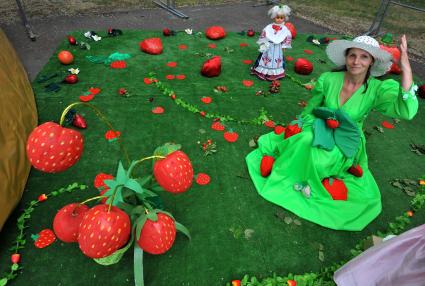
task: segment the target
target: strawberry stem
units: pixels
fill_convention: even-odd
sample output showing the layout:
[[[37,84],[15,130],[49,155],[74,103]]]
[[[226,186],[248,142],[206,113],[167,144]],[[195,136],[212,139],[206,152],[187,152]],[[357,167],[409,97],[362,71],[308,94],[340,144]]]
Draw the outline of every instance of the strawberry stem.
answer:
[[[91,201],[100,199],[105,198],[107,198],[107,196],[106,196],[100,195],[102,196],[96,196],[88,199],[80,203],[80,205],[83,205]]]
[[[152,159],[163,159],[167,158],[165,156],[153,155],[148,157],[147,157],[137,160],[130,168],[128,172],[129,176],[131,176],[132,172],[135,168],[138,165],[144,161]]]
[[[61,126],[63,126],[65,119],[66,114],[69,112],[72,107],[79,105],[83,105],[89,107],[94,110],[95,114],[107,125],[109,129],[113,130],[115,133],[115,130],[109,120],[103,114],[98,108],[93,105],[87,103],[81,102],[74,102],[66,107],[62,113],[61,116],[59,124]],[[125,157],[128,163],[129,164],[130,164],[130,160],[128,154],[128,153],[122,141],[121,136],[117,136],[118,142],[120,146],[121,151]]]

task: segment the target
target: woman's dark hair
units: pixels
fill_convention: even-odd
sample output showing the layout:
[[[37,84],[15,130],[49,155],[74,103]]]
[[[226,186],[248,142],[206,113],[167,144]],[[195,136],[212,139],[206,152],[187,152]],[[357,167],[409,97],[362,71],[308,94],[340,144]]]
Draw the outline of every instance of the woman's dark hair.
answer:
[[[371,66],[369,66],[369,67],[366,74],[363,84],[365,85],[365,88],[363,92],[364,94],[367,91],[368,87],[368,80],[370,76],[370,72]],[[347,69],[345,65],[344,66],[338,67],[331,70],[331,72],[334,72],[347,71]],[[351,48],[350,49],[346,49],[344,53],[345,57],[347,56]],[[373,62],[374,62],[374,58],[372,57]]]

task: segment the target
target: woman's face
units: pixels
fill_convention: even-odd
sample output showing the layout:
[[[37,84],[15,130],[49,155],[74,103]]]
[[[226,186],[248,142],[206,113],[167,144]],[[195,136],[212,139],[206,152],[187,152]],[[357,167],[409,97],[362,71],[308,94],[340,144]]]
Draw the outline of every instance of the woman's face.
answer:
[[[366,74],[369,68],[373,63],[373,57],[369,53],[364,50],[357,48],[352,48],[348,50],[348,51],[345,58],[346,67],[348,72],[353,75],[361,75]]]
[[[285,16],[283,15],[278,15],[274,18],[274,22],[277,24],[282,24],[285,20]]]

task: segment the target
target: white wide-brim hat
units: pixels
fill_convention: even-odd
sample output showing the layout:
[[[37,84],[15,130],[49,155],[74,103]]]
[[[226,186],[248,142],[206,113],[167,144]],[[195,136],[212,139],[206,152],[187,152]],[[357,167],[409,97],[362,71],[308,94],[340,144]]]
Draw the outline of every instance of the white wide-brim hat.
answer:
[[[345,66],[345,51],[350,48],[358,48],[367,51],[375,59],[370,71],[370,74],[375,77],[383,75],[389,70],[392,64],[391,60],[392,58],[391,54],[385,51],[379,47],[379,43],[373,38],[369,36],[359,36],[351,41],[347,40],[335,40],[329,44],[326,50],[327,55],[331,61],[335,63],[338,66]]]

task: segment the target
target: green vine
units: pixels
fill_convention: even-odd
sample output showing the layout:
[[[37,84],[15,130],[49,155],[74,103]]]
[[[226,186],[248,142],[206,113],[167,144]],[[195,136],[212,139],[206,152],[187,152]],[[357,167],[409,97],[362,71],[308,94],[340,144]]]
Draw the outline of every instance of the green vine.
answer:
[[[83,190],[87,188],[87,186],[82,184],[74,183],[68,186],[52,192],[48,194],[39,196],[38,200],[33,200],[28,203],[26,208],[22,212],[22,213],[17,220],[17,224],[18,234],[15,241],[10,249],[11,253],[12,261],[9,272],[4,274],[4,276],[0,278],[0,286],[4,286],[11,280],[17,277],[17,271],[23,268],[19,265],[20,255],[20,250],[25,248],[26,242],[25,235],[25,230],[28,226],[27,227],[27,222],[31,217],[31,215],[35,208],[50,197],[55,197],[62,194],[67,192],[69,193],[73,192],[77,190]]]
[[[334,272],[345,264],[350,260],[359,255],[364,251],[364,244],[370,236],[357,243],[354,248],[350,250],[351,255],[348,259],[335,263],[330,266],[324,268],[317,272],[312,272],[299,275],[295,275],[290,273],[284,277],[278,276],[275,274],[271,277],[267,277],[260,280],[254,276],[245,275],[242,280],[235,280],[242,286],[268,286],[266,285],[283,286],[293,285],[302,286],[320,286],[335,285],[333,278]],[[425,184],[420,184],[416,193],[410,203],[410,209],[401,215],[396,217],[394,221],[389,223],[386,231],[377,231],[376,235],[380,237],[385,237],[392,234],[397,235],[406,230],[407,226],[411,223],[411,219],[415,212],[423,208],[425,204]],[[235,285],[239,285],[232,282],[232,284],[227,282],[226,286]],[[291,280],[295,281],[297,284],[290,284]],[[425,180],[421,178],[420,182]]]
[[[229,115],[225,115],[216,113],[206,113],[201,109],[197,106],[191,104],[179,98],[175,98],[175,92],[155,77],[155,73],[149,73],[149,78],[155,85],[164,95],[174,99],[174,101],[176,104],[193,113],[199,113],[203,112],[202,116],[206,118],[213,119],[219,118],[221,122],[233,122],[241,124],[261,126],[268,120],[272,120],[272,116],[263,108],[259,109],[259,114],[256,118],[250,119],[238,119],[233,117]],[[275,124],[280,125],[286,125],[283,123],[275,121]]]

